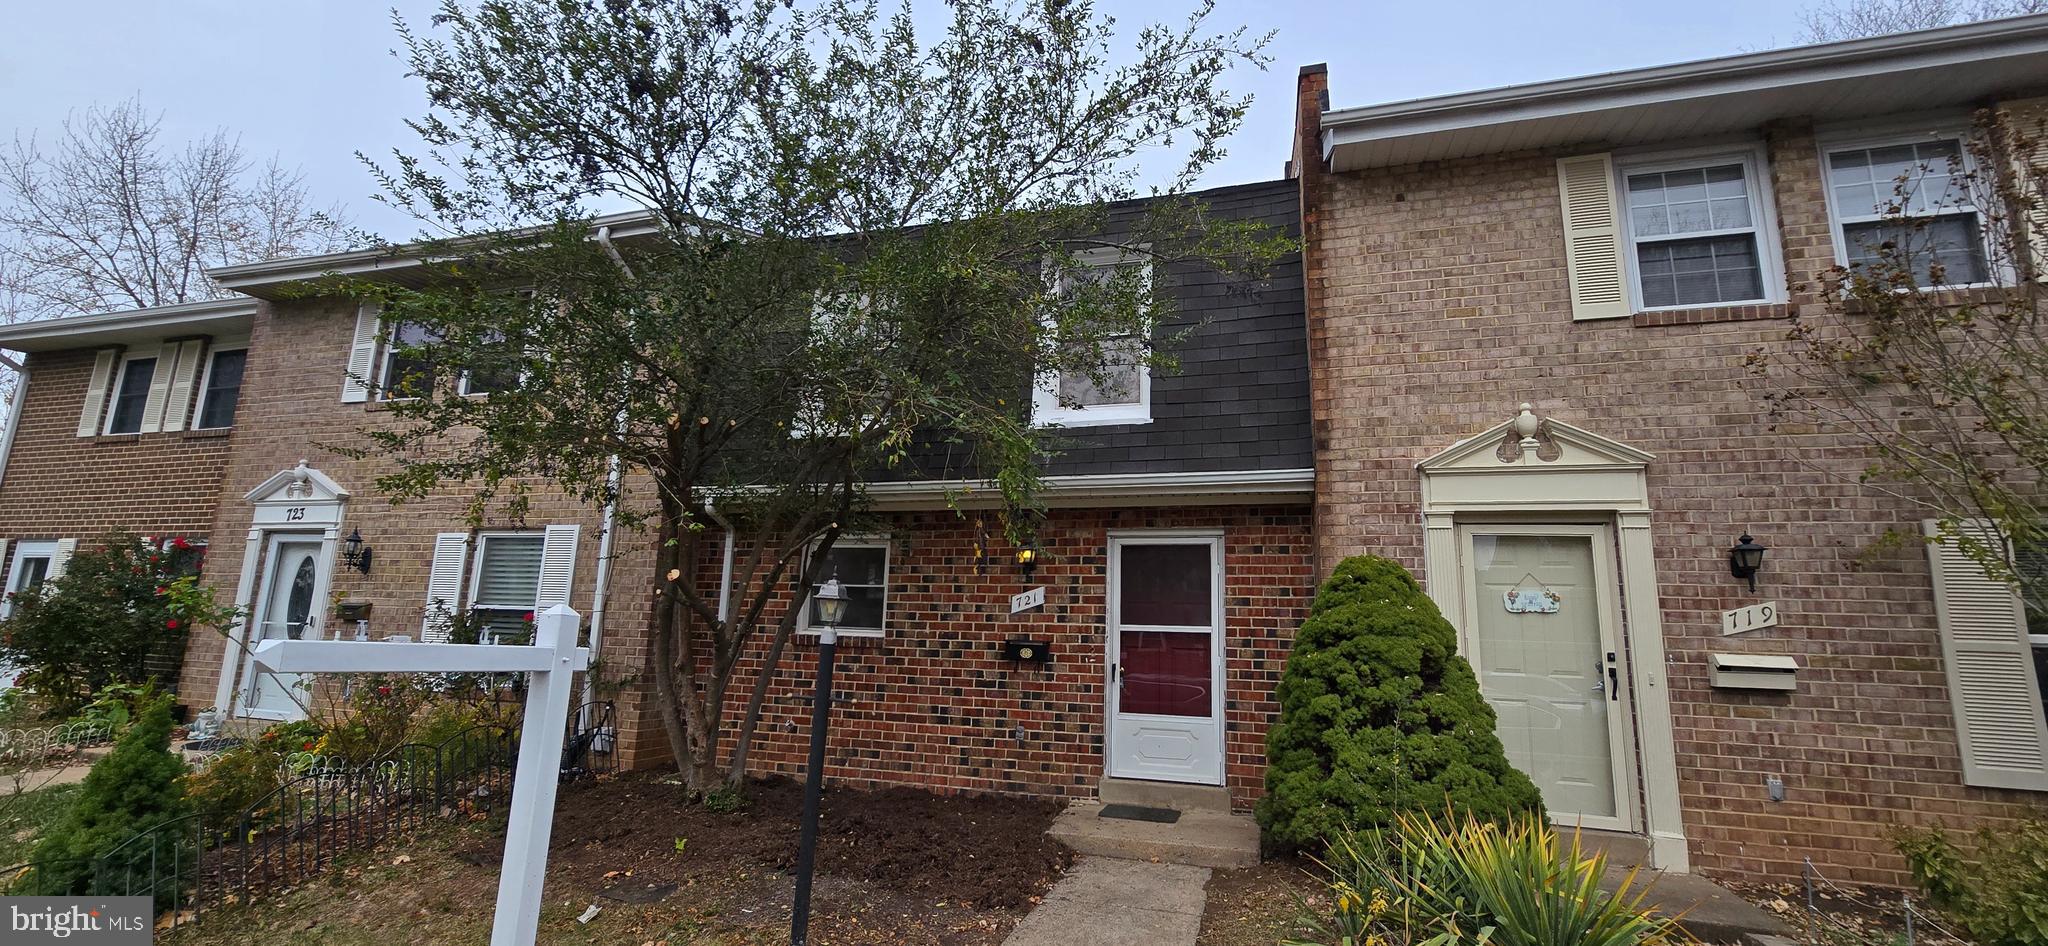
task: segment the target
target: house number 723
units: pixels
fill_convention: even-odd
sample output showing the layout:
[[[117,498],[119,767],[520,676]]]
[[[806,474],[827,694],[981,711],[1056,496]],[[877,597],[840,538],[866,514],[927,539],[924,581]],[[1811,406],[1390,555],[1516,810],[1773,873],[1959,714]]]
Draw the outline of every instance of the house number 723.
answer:
[[[301,521],[305,519],[306,511],[306,507],[290,507],[285,510],[284,519],[289,522],[296,521]]]

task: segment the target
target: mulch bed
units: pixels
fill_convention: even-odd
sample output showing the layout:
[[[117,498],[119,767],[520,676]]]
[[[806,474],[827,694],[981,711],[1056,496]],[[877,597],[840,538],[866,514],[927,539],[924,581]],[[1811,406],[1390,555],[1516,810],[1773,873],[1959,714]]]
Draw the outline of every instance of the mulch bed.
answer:
[[[866,882],[900,896],[1001,909],[1027,908],[1073,861],[1073,852],[1044,833],[1063,805],[1047,799],[937,794],[905,787],[868,791],[829,787],[822,798],[816,875]],[[685,789],[659,773],[636,773],[566,788],[558,804],[550,855],[551,873],[597,889],[683,885],[740,870],[789,872],[797,861],[802,785],[784,777],[753,781],[745,810],[721,814],[686,802]],[[463,852],[466,861],[494,867],[499,851],[485,848]]]
[[[1282,940],[1307,936],[1308,931],[1299,923],[1301,900],[1326,907],[1328,901],[1319,878],[1325,873],[1304,858],[1288,856],[1271,859],[1254,868],[1214,871],[1206,889],[1207,898],[1197,946],[1269,946]]]

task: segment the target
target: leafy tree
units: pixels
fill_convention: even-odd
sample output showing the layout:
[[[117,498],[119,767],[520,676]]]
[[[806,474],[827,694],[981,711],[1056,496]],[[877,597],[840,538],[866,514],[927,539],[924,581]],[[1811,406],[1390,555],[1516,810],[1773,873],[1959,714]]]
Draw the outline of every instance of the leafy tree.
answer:
[[[177,537],[158,544],[128,533],[107,535],[98,545],[78,549],[61,576],[13,594],[11,615],[0,623],[0,661],[22,668],[20,681],[58,715],[78,710],[107,685],[173,682],[193,617],[189,602],[195,592],[201,549]]]
[[[2048,138],[2048,115],[1986,112],[1955,154],[1921,156],[1880,186],[1884,203],[1881,223],[1858,232],[1850,263],[1812,275],[1818,305],[1796,307],[1789,319],[1791,345],[1783,352],[1753,352],[1749,365],[1764,382],[1757,388],[1777,429],[1841,434],[1870,460],[1853,478],[1860,486],[1886,494],[1942,523],[1937,541],[1950,542],[1993,576],[2017,585],[2031,612],[2048,614],[2048,572],[2041,554],[2048,549],[2048,321],[2044,321],[2041,248],[2048,248],[2048,170],[2028,160]],[[1878,547],[1922,541],[1916,529],[1888,536]]]
[[[1516,817],[1543,811],[1538,789],[1505,756],[1492,708],[1483,700],[1471,665],[1457,653],[1455,631],[1407,571],[1392,560],[1362,555],[1345,560],[1320,587],[1309,615],[1298,634],[1279,688],[1280,718],[1268,734],[1267,791],[1256,812],[1269,838],[1288,847],[1309,847],[1337,837],[1342,830],[1390,828],[1402,814],[1451,816],[1506,824]]]
[[[952,1],[945,31],[927,44],[906,10],[884,17],[871,5],[773,0],[580,3],[490,0],[472,10],[449,2],[434,19],[445,39],[400,28],[407,61],[425,81],[434,111],[414,124],[429,148],[378,169],[391,199],[451,235],[416,252],[441,262],[428,288],[354,285],[406,331],[390,424],[373,429],[370,450],[398,464],[378,485],[398,502],[460,485],[470,490],[472,518],[521,516],[534,489],[560,488],[649,533],[651,676],[670,746],[692,791],[738,782],[771,677],[805,605],[774,611],[774,602],[824,580],[832,541],[863,520],[866,483],[913,474],[987,479],[1005,504],[1012,537],[1029,533],[1040,467],[1057,446],[1028,422],[1033,379],[1064,370],[1102,376],[1117,365],[1171,366],[1170,299],[1151,288],[1176,266],[1202,264],[1253,279],[1289,242],[1261,227],[1218,220],[1180,195],[1215,158],[1248,104],[1221,87],[1232,65],[1264,65],[1263,40],[1208,29],[1206,3],[1179,25],[1148,25],[1127,48],[1086,0]],[[728,608],[697,566],[699,546],[731,522],[739,549]],[[743,653],[762,650],[767,654],[726,761],[724,707]],[[1133,205],[1142,157],[1178,160],[1159,200]],[[1130,264],[1094,270],[1083,254],[1109,246]],[[593,218],[592,202],[638,207],[639,214]]]
[[[111,871],[113,876],[127,876],[129,856],[147,872],[157,838],[132,841],[139,834],[184,814],[187,808],[182,789],[185,762],[170,750],[170,698],[166,696],[150,702],[109,754],[93,765],[69,811],[38,843],[31,859],[37,866],[26,888],[40,895],[107,893],[90,888],[97,871]],[[177,837],[165,837],[162,844],[177,844]]]

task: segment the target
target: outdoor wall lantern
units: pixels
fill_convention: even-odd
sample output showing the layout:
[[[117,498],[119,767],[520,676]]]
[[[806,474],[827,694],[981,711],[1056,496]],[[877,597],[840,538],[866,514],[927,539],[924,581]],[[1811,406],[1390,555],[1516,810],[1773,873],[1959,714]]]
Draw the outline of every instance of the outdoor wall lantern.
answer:
[[[1740,536],[1738,544],[1729,550],[1729,565],[1731,574],[1735,577],[1747,579],[1752,592],[1756,591],[1756,575],[1760,569],[1767,547],[1757,543],[1750,534],[1745,533]]]
[[[344,541],[342,561],[344,567],[355,569],[365,575],[370,574],[373,550],[365,545],[359,529],[352,529],[350,536]]]
[[[801,823],[790,942],[794,946],[808,946],[807,934],[822,782],[837,636],[836,626],[843,618],[848,596],[834,575],[814,592],[820,625],[818,671],[813,701],[811,736]]]
[[[1034,544],[1028,543],[1019,547],[1016,552],[1017,562],[1022,572],[1027,579],[1033,574],[1037,565],[1038,551]]]

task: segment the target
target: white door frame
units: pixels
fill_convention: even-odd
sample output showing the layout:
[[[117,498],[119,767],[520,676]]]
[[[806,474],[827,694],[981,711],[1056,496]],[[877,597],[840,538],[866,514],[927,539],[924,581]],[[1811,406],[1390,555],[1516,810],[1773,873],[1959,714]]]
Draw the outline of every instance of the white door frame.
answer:
[[[271,569],[258,570],[260,556],[272,555],[270,538],[274,535],[294,536],[320,541],[314,602],[308,620],[309,633],[317,636],[324,625],[342,520],[349,493],[324,474],[300,461],[296,467],[278,472],[244,495],[253,507],[252,524],[246,535],[235,603],[241,618],[229,631],[216,688],[214,707],[226,715],[270,719],[298,717],[295,706],[290,716],[278,717],[250,711],[239,698],[244,691],[241,680],[248,667],[247,655],[255,642],[251,633],[260,618],[254,610],[261,593],[259,578],[267,582]]]
[[[243,661],[239,716],[277,721],[290,721],[303,718],[306,714],[295,702],[282,707],[258,707],[250,704],[258,683],[258,672],[253,663],[253,647],[264,639],[262,629],[271,610],[284,544],[318,544],[320,548],[315,555],[316,572],[313,604],[309,613],[305,639],[321,639],[321,618],[331,570],[331,547],[319,532],[297,532],[278,530],[267,532],[263,541],[263,566],[258,578],[260,584],[247,619],[249,647]],[[289,685],[291,681],[280,679],[280,683]]]
[[[1111,530],[1108,534],[1105,624],[1104,772],[1107,776],[1191,782],[1212,785],[1225,785],[1227,770],[1227,731],[1224,718],[1225,654],[1227,638],[1224,628],[1224,532],[1218,529],[1160,529],[1156,530]],[[1177,779],[1157,774],[1120,774],[1117,770],[1118,749],[1114,737],[1118,718],[1180,720],[1189,718],[1119,714],[1117,669],[1120,665],[1120,632],[1126,628],[1120,621],[1120,583],[1121,551],[1124,545],[1203,545],[1210,549],[1211,588],[1210,645],[1211,716],[1216,750],[1213,776],[1197,779]],[[1160,630],[1175,633],[1191,633],[1180,627],[1130,626],[1131,631]]]
[[[1457,523],[1458,579],[1463,591],[1462,614],[1476,619],[1481,607],[1473,565],[1475,535],[1509,535],[1586,537],[1592,546],[1593,582],[1598,592],[1598,626],[1601,650],[1614,656],[1615,677],[1630,680],[1628,655],[1620,619],[1620,584],[1615,571],[1613,533],[1607,525],[1539,522],[1489,522],[1482,520]],[[1612,818],[1567,816],[1553,811],[1552,820],[1560,824],[1634,833],[1640,825],[1633,718],[1633,697],[1628,686],[1610,686],[1604,695],[1611,705],[1606,715],[1610,753],[1611,783],[1618,813]],[[1483,683],[1484,677],[1481,656],[1467,629],[1474,621],[1459,622],[1459,648]]]
[[[1635,709],[1642,798],[1642,829],[1650,841],[1650,867],[1681,873],[1689,871],[1689,853],[1683,825],[1655,558],[1653,554],[1647,468],[1655,456],[1632,446],[1553,419],[1538,418],[1526,404],[1520,415],[1466,438],[1416,465],[1421,480],[1425,591],[1458,628],[1465,628],[1456,525],[1464,519],[1510,516],[1551,521],[1588,517],[1617,526],[1618,566],[1630,693]]]

